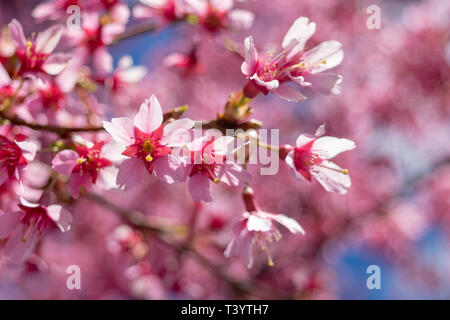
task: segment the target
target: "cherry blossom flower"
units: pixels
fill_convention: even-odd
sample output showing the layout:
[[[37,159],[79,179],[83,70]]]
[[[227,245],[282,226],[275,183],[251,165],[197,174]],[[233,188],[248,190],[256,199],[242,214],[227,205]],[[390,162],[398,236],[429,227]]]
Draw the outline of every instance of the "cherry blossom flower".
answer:
[[[45,73],[51,75],[57,75],[62,71],[70,59],[70,55],[62,53],[51,54],[58,44],[62,34],[63,30],[62,26],[53,26],[38,34],[36,38],[27,40],[24,34],[22,26],[19,21],[13,18],[9,25],[10,34],[16,46],[16,51],[15,53],[20,63],[20,68],[16,71],[16,75],[32,74],[36,75],[40,73]]]
[[[250,28],[254,20],[254,14],[250,11],[239,9],[232,9],[234,4],[234,0],[185,0],[187,13],[198,19],[198,23],[207,31],[214,33],[224,29],[234,28],[237,29],[246,29]]]
[[[197,55],[197,47],[195,44],[188,54],[178,53],[173,53],[165,57],[163,61],[164,65],[168,67],[173,67],[178,69],[183,72],[184,75],[187,76],[194,74],[201,73],[204,69],[203,65],[200,64]]]
[[[72,215],[66,210],[59,205],[51,205],[47,207],[40,204],[30,203],[21,197],[19,206],[20,210],[4,213],[0,213],[0,239],[7,239],[4,254],[13,261],[18,262],[23,260],[33,249],[36,243],[42,238],[44,233],[48,226],[52,225],[57,227],[63,232],[69,231],[72,220]]]
[[[340,64],[344,58],[339,41],[325,41],[308,50],[304,50],[307,40],[314,34],[316,26],[305,17],[300,17],[293,24],[285,36],[282,43],[283,51],[277,55],[268,55],[260,54],[255,47],[252,36],[247,37],[244,42],[245,48],[245,60],[242,64],[241,71],[249,81],[245,88],[245,94],[251,98],[261,92],[266,95],[270,92],[278,95],[285,100],[299,102],[305,101],[306,97],[287,83],[292,83],[301,87],[310,86],[320,92],[327,94],[340,94],[339,85],[343,78],[337,74],[323,72]]]
[[[133,9],[133,17],[140,19],[149,18],[153,18],[157,19],[161,23],[169,23],[178,20],[184,16],[184,0],[140,0],[141,4],[136,5]]]
[[[39,21],[52,20],[56,20],[67,17],[68,14],[67,11],[68,8],[73,5],[77,6],[81,9],[84,9],[83,1],[79,0],[50,0],[38,4],[33,10],[31,14],[33,17]]]
[[[211,182],[217,183],[222,182],[231,186],[242,186],[251,179],[251,175],[240,166],[234,162],[230,156],[230,145],[234,142],[234,138],[229,136],[222,136],[217,138],[207,133],[203,136],[195,139],[190,143],[185,145],[183,150],[185,162],[187,163],[186,172],[189,176],[189,190],[195,202],[205,201],[210,203],[213,199],[211,193]]]
[[[125,25],[116,22],[112,22],[104,24],[100,23],[100,18],[97,13],[89,12],[85,12],[82,16],[82,23],[81,30],[67,30],[67,38],[70,44],[76,47],[73,54],[80,61],[88,61],[92,57],[95,68],[101,74],[108,74],[113,68],[113,59],[106,46],[112,42],[115,38],[125,30]]]
[[[171,155],[173,147],[181,147],[189,136],[189,129],[193,128],[194,122],[189,119],[184,119],[176,120],[168,124],[163,124],[163,115],[161,107],[155,95],[153,95],[144,101],[134,119],[134,122],[128,118],[113,118],[111,122],[103,121],[104,127],[119,144],[123,155],[128,157],[120,166],[116,181],[118,187],[124,187],[125,190],[135,185],[140,183],[141,179],[146,176],[146,171],[151,174],[154,172],[157,177],[168,183],[173,183],[184,179],[182,170],[183,164],[177,157]]]
[[[71,175],[68,187],[69,194],[74,198],[78,198],[82,187],[87,193],[91,188],[92,184],[96,183],[98,178],[102,179],[103,184],[107,185],[109,179],[115,172],[112,161],[109,160],[102,152],[105,142],[103,141],[93,143],[89,143],[88,146],[77,144],[75,146],[75,150],[64,150],[59,152],[52,160],[52,168],[59,173],[67,175]]]
[[[33,142],[27,141],[16,141],[12,142],[6,137],[0,134],[0,186],[8,179],[15,178],[19,180],[27,164],[34,159],[36,153],[37,147]]]
[[[132,85],[137,83],[143,79],[147,72],[146,68],[142,66],[133,66],[133,61],[130,56],[126,55],[119,60],[117,68],[110,75],[106,76],[99,76],[94,79],[99,83],[103,84],[110,90],[115,94],[124,94],[128,93],[129,89]]]
[[[253,254],[255,245],[259,247],[266,252],[269,266],[273,266],[274,264],[268,248],[268,242],[279,241],[282,236],[280,232],[273,222],[277,222],[285,227],[293,234],[305,234],[303,228],[299,225],[297,221],[282,214],[265,212],[260,210],[255,203],[253,196],[253,191],[250,187],[246,187],[243,196],[248,211],[244,212],[242,220],[235,224],[233,229],[234,237],[228,245],[224,253],[227,258],[234,256],[238,257],[250,268],[253,264],[254,259]]]
[[[296,177],[300,179],[304,178],[310,182],[313,176],[327,191],[345,194],[351,185],[351,181],[347,169],[343,169],[329,160],[342,152],[354,149],[356,147],[353,141],[343,138],[339,138],[328,136],[323,136],[325,129],[324,124],[317,129],[315,136],[304,135],[300,135],[297,139],[295,147],[287,145],[281,147],[281,151],[280,155],[292,169]]]

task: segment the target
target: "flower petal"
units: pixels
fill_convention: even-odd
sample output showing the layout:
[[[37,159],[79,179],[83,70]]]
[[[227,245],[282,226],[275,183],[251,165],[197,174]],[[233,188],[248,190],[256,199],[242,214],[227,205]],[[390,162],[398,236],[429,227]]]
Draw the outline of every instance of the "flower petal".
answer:
[[[50,218],[55,222],[58,227],[62,232],[66,232],[70,230],[71,228],[71,224],[73,220],[71,213],[59,205],[51,205],[47,207],[47,213]]]
[[[134,124],[130,119],[125,117],[119,118],[113,118],[110,122],[104,121],[103,126],[107,132],[111,135],[113,139],[122,144],[127,146],[134,143]]]
[[[0,239],[4,239],[10,236],[12,232],[15,228],[20,222],[20,212],[8,212],[6,213],[2,211],[0,211]]]
[[[126,160],[120,165],[116,180],[116,184],[119,188],[123,187],[125,191],[139,184],[144,178],[148,176],[148,173],[141,159],[130,158]]]
[[[172,155],[168,155],[166,156],[160,157],[154,160],[154,172],[157,177],[165,182],[170,184],[184,181],[187,177],[189,173],[187,169],[185,164],[178,158]]]
[[[321,166],[313,166],[313,170],[311,170],[311,173],[318,182],[324,187],[326,191],[331,192],[335,192],[341,194],[346,194],[347,190],[351,185],[351,181],[349,175],[336,171],[337,170],[341,170],[343,169],[332,162],[328,161],[323,161],[321,164],[329,168],[325,168]]]
[[[155,95],[153,95],[147,99],[141,104],[139,112],[135,115],[134,123],[136,127],[145,133],[150,133],[157,129],[162,123],[163,119],[163,115],[161,107]]]
[[[43,63],[42,68],[47,74],[52,75],[57,75],[63,71],[64,69],[68,64],[71,58],[71,54],[55,53],[57,54],[53,54]]]
[[[36,39],[36,48],[37,52],[45,53],[48,54],[52,53],[54,49],[55,49],[59,42],[63,32],[63,30],[62,26],[57,25],[51,27],[47,29],[41,33],[39,33]]]
[[[161,140],[161,144],[166,144],[171,147],[180,147],[189,142],[190,138],[190,130],[194,125],[194,121],[187,118],[176,120],[164,126],[164,130],[163,137]]]
[[[339,138],[328,136],[323,136],[325,137],[320,137],[315,140],[311,148],[312,151],[320,153],[321,158],[326,159],[330,159],[336,156],[342,152],[351,150],[356,148],[354,141],[347,139],[343,138]]]
[[[206,202],[211,202],[213,199],[211,195],[211,190],[210,181],[208,178],[201,174],[196,174],[189,179],[189,190],[195,202],[205,201]]]
[[[15,141],[16,144],[21,148],[23,155],[24,156],[26,160],[30,161],[34,160],[36,154],[37,148],[36,144],[32,142],[28,141],[24,141],[20,142],[21,141]]]
[[[70,175],[77,164],[77,161],[79,157],[78,153],[72,150],[64,150],[60,152],[53,158],[52,163],[52,168],[56,171],[62,174],[66,175]]]
[[[258,53],[255,47],[253,38],[254,37],[250,36],[244,40],[245,52],[245,60],[242,64],[241,66],[241,70],[243,74],[249,77],[255,73],[256,71],[258,60]]]
[[[288,85],[284,84],[272,90],[275,94],[279,96],[283,99],[290,102],[302,102],[306,100],[306,97],[298,91]]]
[[[306,17],[301,17],[296,19],[286,34],[284,38],[282,43],[282,47],[288,52],[287,59],[289,59],[297,54],[303,50],[307,41],[314,33],[316,29],[316,26],[314,22],[309,22],[309,19]]]
[[[315,47],[305,52],[304,57],[304,62],[310,67],[309,72],[314,73],[318,73],[337,66],[342,62],[344,56],[341,43],[337,41],[325,41],[321,43]]]

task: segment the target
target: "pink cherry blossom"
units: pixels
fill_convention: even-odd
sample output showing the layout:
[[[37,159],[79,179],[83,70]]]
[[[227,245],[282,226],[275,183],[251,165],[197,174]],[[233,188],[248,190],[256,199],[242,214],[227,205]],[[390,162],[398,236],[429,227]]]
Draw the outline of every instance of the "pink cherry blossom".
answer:
[[[72,56],[62,53],[52,54],[59,42],[63,32],[62,26],[53,26],[38,34],[36,38],[27,40],[24,34],[22,26],[19,21],[13,18],[9,25],[10,34],[16,45],[16,54],[20,64],[19,68],[16,72],[16,75],[45,73],[51,75],[57,75],[62,71]]]
[[[21,261],[31,252],[38,241],[42,238],[44,233],[48,226],[52,225],[57,227],[63,232],[69,231],[71,226],[72,219],[72,215],[66,210],[59,205],[51,205],[47,207],[40,204],[31,203],[22,198],[20,198],[19,211],[13,211],[5,213],[0,213],[0,239],[7,239],[4,254],[14,261]]]
[[[249,11],[240,9],[233,9],[234,1],[232,0],[185,0],[186,6],[186,12],[193,15],[198,19],[198,23],[206,30],[212,33],[215,33],[224,29],[232,28],[241,29],[247,29],[252,26],[254,19],[253,13]]]
[[[148,173],[152,174],[154,172],[156,176],[168,183],[172,183],[180,180],[183,176],[181,171],[183,164],[177,157],[171,155],[173,147],[181,147],[190,134],[188,130],[192,128],[195,123],[189,119],[184,119],[176,120],[168,124],[163,124],[163,115],[161,107],[157,98],[153,95],[142,103],[139,111],[134,118],[134,122],[127,118],[113,118],[110,122],[104,121],[104,127],[121,146],[122,155],[129,157],[120,166],[116,181],[118,187],[123,187],[127,189],[139,183]]]
[[[95,81],[104,85],[115,94],[123,95],[126,94],[132,85],[136,84],[143,79],[147,72],[146,68],[142,66],[133,66],[133,59],[129,56],[123,56],[119,61],[116,69],[109,75],[99,76],[94,78]]]
[[[136,5],[133,9],[133,16],[139,19],[150,18],[154,18],[161,23],[170,23],[175,21],[183,17],[184,13],[184,0],[140,0],[141,4]]]
[[[318,128],[315,136],[304,135],[300,135],[297,139],[295,147],[287,146],[282,146],[281,155],[285,154],[285,161],[292,169],[296,177],[301,179],[302,177],[310,181],[313,176],[328,192],[336,192],[341,194],[345,194],[351,185],[351,181],[347,169],[343,169],[329,160],[342,152],[354,149],[356,147],[353,141],[346,139],[327,136],[323,136],[325,129],[324,124]]]
[[[253,197],[253,190],[248,186],[244,192],[244,200],[248,211],[244,212],[242,220],[235,224],[233,229],[234,237],[228,245],[224,253],[227,258],[234,256],[239,257],[249,268],[252,267],[254,261],[253,252],[256,245],[261,249],[266,252],[269,266],[273,266],[274,264],[268,248],[268,242],[279,241],[282,236],[280,232],[273,222],[276,222],[282,225],[294,234],[305,234],[303,228],[299,225],[297,221],[282,214],[264,212],[259,209]]]
[[[266,95],[270,92],[278,95],[285,100],[299,102],[305,101],[306,97],[287,83],[292,83],[300,87],[309,86],[325,94],[340,94],[339,85],[343,79],[340,75],[322,72],[335,67],[342,62],[343,54],[339,41],[326,41],[308,50],[304,50],[307,40],[314,34],[316,26],[305,17],[300,17],[293,24],[284,37],[282,44],[283,51],[276,55],[263,55],[257,52],[252,35],[244,40],[245,50],[245,60],[242,64],[241,71],[249,81],[245,88],[245,94],[249,97],[253,97],[260,92]]]
[[[33,142],[27,141],[11,141],[6,137],[0,134],[0,186],[8,179],[14,179],[12,178],[20,179],[23,171],[28,163],[34,159],[36,153],[37,147]]]
[[[83,62],[89,61],[92,57],[93,64],[99,74],[108,74],[113,68],[113,59],[106,46],[112,42],[116,37],[124,31],[125,27],[123,24],[117,22],[113,22],[105,24],[101,24],[99,15],[94,12],[84,12],[82,15],[82,23],[81,30],[67,30],[67,38],[70,44],[75,47],[73,55]]]
[[[77,144],[75,146],[75,150],[64,150],[59,152],[52,160],[52,168],[62,174],[71,175],[68,187],[69,194],[74,198],[78,198],[81,188],[88,192],[91,188],[91,185],[96,183],[99,176],[103,181],[108,179],[107,175],[111,174],[110,170],[113,163],[102,154],[102,150],[104,146],[104,141],[94,143],[90,143],[89,147]]]
[[[222,182],[230,186],[244,186],[246,182],[250,181],[251,175],[240,166],[234,162],[230,156],[230,145],[234,142],[234,138],[229,136],[222,136],[217,138],[207,133],[203,136],[195,139],[190,143],[185,145],[183,151],[187,165],[186,172],[189,176],[189,190],[195,202],[205,201],[210,203],[213,199],[211,193],[211,182],[218,183]]]

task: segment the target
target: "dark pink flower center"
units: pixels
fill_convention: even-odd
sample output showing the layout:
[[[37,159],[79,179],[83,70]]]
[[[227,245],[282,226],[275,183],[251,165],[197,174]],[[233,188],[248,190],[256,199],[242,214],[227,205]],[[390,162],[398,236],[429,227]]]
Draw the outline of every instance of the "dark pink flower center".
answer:
[[[24,165],[27,164],[27,160],[23,156],[22,150],[20,148],[16,143],[10,141],[5,137],[0,135],[0,166],[6,167],[8,174],[9,178],[13,177],[15,169],[20,165]]]
[[[32,236],[35,232],[39,232],[41,236],[46,229],[48,225],[52,224],[55,225],[54,221],[48,216],[46,207],[40,205],[36,207],[29,207],[22,204],[17,205],[22,209],[23,215],[21,219],[22,223],[25,227],[25,232],[23,240],[25,242],[27,238]]]
[[[56,83],[52,83],[48,88],[42,89],[39,92],[41,97],[42,105],[47,109],[54,110],[58,110],[62,108],[65,99],[65,95],[60,89]]]
[[[46,53],[38,52],[36,50],[35,44],[29,41],[25,51],[21,50],[16,51],[17,55],[20,62],[20,68],[17,75],[21,75],[26,72],[38,72],[42,71],[42,65],[47,59],[50,55]]]
[[[307,180],[311,181],[311,173],[310,175],[311,166],[315,165],[319,165],[323,160],[317,154],[312,152],[311,148],[313,144],[316,139],[313,140],[299,148],[297,146],[294,150],[294,164],[297,171],[304,176]]]
[[[201,155],[201,163],[195,163],[200,162],[197,156],[198,151],[191,151],[190,155],[191,159],[191,163],[194,163],[193,168],[189,176],[191,177],[197,174],[203,174],[213,182],[218,183],[219,181],[216,172],[220,164],[224,163],[225,159],[225,156],[220,156],[216,155],[213,147],[214,139],[211,139],[202,146]]]
[[[146,167],[150,174],[151,174],[153,170],[154,160],[159,157],[167,155],[171,153],[171,148],[166,145],[161,144],[161,140],[163,135],[164,125],[161,125],[160,127],[151,133],[145,133],[140,130],[136,127],[134,128],[135,138],[135,143],[127,147],[125,151],[121,154],[133,158],[140,158],[144,163]]]
[[[86,174],[90,176],[92,183],[96,182],[100,169],[112,165],[112,163],[110,160],[101,157],[101,151],[103,147],[104,143],[103,141],[95,143],[93,147],[89,148],[81,145],[76,145],[76,150],[80,157],[76,166],[72,171],[81,175]]]
[[[223,12],[209,6],[207,14],[206,14],[202,20],[202,23],[205,28],[209,31],[213,33],[225,28],[226,28],[225,21],[225,20],[227,16],[227,12]]]

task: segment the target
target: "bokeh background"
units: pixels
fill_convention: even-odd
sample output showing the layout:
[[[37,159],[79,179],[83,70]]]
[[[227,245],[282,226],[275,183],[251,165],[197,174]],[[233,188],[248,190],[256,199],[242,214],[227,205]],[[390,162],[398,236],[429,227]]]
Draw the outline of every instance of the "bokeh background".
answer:
[[[130,94],[120,99],[100,92],[99,99],[106,107],[105,117],[132,115],[144,99],[155,92],[164,109],[189,104],[186,116],[192,119],[212,119],[222,110],[228,94],[238,90],[246,83],[239,69],[243,58],[224,48],[223,42],[242,45],[245,36],[252,35],[260,51],[279,47],[286,30],[298,16],[306,16],[317,24],[317,32],[307,44],[311,47],[324,40],[338,40],[343,44],[344,62],[334,70],[343,75],[342,95],[328,96],[304,90],[308,99],[303,103],[287,103],[274,96],[259,96],[252,101],[253,118],[261,120],[266,128],[280,128],[280,143],[293,143],[300,133],[313,133],[320,124],[326,123],[328,134],[355,140],[358,149],[338,156],[336,162],[349,170],[353,185],[345,196],[328,193],[317,183],[300,182],[292,178],[286,165],[280,163],[280,172],[274,176],[259,176],[257,168],[249,168],[254,174],[253,188],[259,205],[267,211],[284,213],[298,220],[307,232],[305,236],[295,236],[283,231],[283,240],[270,246],[276,266],[267,267],[264,253],[257,251],[255,265],[250,270],[236,259],[226,260],[221,253],[232,236],[231,225],[239,220],[244,209],[238,189],[215,186],[214,191],[215,202],[195,206],[185,184],[167,185],[148,178],[134,192],[98,191],[106,198],[128,210],[139,210],[150,217],[189,226],[195,246],[215,268],[207,268],[190,252],[175,252],[158,241],[154,234],[147,237],[148,254],[145,260],[151,270],[146,277],[130,278],[130,268],[135,262],[129,254],[110,250],[114,229],[122,223],[118,216],[86,197],[68,204],[75,218],[74,227],[69,234],[50,233],[40,244],[38,252],[22,265],[11,266],[0,260],[0,299],[134,299],[138,298],[191,299],[265,298],[324,299],[450,299],[450,293],[450,23],[450,2],[446,0],[391,1],[327,0],[248,0],[234,5],[255,12],[256,20],[249,30],[229,31],[213,36],[187,24],[177,24],[130,38],[109,47],[116,63],[124,55],[132,55],[135,64],[147,66],[149,73]],[[1,0],[0,20],[3,26],[15,17],[22,22],[27,33],[43,29],[53,22],[36,23],[29,14],[38,2],[25,0],[10,1]],[[195,43],[202,73],[186,75],[163,64],[164,57],[173,52],[189,52]],[[82,290],[66,289],[66,266],[80,265],[82,273]],[[381,290],[369,290],[366,285],[368,265],[378,265],[381,269]],[[381,8],[381,29],[368,29],[366,8],[373,3]],[[138,2],[124,0],[131,8]],[[128,25],[138,23],[132,18]]]

